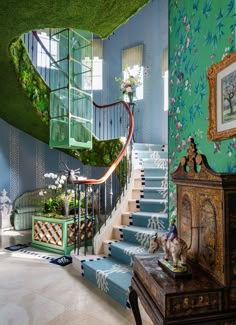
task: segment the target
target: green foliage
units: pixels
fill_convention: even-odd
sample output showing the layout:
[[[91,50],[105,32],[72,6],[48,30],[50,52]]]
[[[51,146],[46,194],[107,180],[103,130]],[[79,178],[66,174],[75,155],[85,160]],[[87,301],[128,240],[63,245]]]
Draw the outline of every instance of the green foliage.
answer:
[[[22,87],[36,109],[37,113],[41,118],[44,123],[48,124],[49,95],[49,89],[34,67],[31,62],[24,44],[20,38],[18,38],[11,43],[10,49],[17,74],[18,79]]]
[[[92,149],[82,150],[73,150],[73,154],[75,158],[79,159],[84,165],[98,166],[102,167],[103,166],[110,166],[118,156],[123,147],[123,143],[122,143],[121,139],[117,139],[109,140],[99,141],[94,138],[93,139],[93,147]]]

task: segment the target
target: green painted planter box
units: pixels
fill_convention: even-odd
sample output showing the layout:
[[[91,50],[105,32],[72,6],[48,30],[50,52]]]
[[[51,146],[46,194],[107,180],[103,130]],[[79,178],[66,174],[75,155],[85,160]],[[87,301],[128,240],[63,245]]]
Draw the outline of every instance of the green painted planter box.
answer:
[[[41,215],[36,215],[38,216],[33,216],[32,223],[32,246],[38,248],[49,251],[64,255],[70,255],[70,252],[75,248],[76,238],[76,233],[75,231],[77,223],[77,219],[75,220],[74,216],[66,218],[49,217]],[[82,243],[84,237],[83,232],[84,219],[82,216],[81,221],[81,229],[80,238]],[[90,222],[90,226],[88,226],[88,232],[91,233],[92,227],[92,222]],[[91,238],[90,241],[91,244]]]

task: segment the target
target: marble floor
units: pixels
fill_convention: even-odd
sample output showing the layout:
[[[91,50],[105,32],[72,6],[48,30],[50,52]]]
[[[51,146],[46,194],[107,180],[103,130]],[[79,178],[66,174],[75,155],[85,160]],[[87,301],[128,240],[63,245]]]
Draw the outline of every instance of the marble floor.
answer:
[[[91,284],[85,279],[78,275],[71,264],[64,267],[49,263],[48,260],[41,258],[36,255],[29,255],[19,251],[13,252],[4,249],[5,247],[21,243],[27,243],[31,241],[31,231],[0,230],[0,325],[42,325],[46,324],[53,325],[88,325],[135,325],[132,313],[129,309],[125,309],[110,299],[102,292]],[[153,323],[140,305],[143,321],[143,325],[152,325]],[[57,257],[58,255],[46,252],[47,256]],[[38,254],[44,251],[35,250]]]

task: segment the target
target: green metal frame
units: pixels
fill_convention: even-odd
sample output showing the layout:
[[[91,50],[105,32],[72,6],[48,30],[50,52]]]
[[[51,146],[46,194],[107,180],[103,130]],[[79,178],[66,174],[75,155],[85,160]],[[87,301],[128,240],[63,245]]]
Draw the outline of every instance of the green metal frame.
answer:
[[[93,33],[71,29],[53,29],[50,38],[50,48],[57,46],[58,57],[51,62],[50,69],[50,80],[49,82],[51,91],[50,94],[50,139],[49,143],[50,147],[67,148],[73,149],[82,148],[92,148],[93,99],[92,82],[92,45]],[[85,87],[85,79],[91,88]],[[86,62],[90,62],[88,65]]]

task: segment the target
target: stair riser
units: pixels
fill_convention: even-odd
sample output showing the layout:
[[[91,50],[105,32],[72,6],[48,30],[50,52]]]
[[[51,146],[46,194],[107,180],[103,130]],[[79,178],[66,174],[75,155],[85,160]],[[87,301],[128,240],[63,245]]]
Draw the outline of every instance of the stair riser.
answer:
[[[140,151],[136,153],[135,154],[135,158],[141,159],[146,158],[151,158],[158,159],[163,158],[167,159],[168,158],[168,154],[167,152],[157,151],[159,152]]]
[[[121,248],[111,244],[110,246],[109,253],[111,257],[120,261],[120,263],[126,264],[131,266],[132,268],[135,256],[142,255],[149,255],[148,251],[149,250],[144,248],[140,249],[139,248],[137,249],[134,245],[132,249],[130,248]]]
[[[129,201],[128,206],[128,211],[132,212],[139,211],[140,210],[136,201]]]
[[[163,145],[159,145],[153,144],[147,145],[140,143],[141,144],[135,143],[134,142],[133,149],[136,151],[150,151],[150,149],[153,151],[162,151],[163,147]]]
[[[161,176],[164,177],[166,176],[166,171],[167,173],[166,169],[144,169],[144,171],[140,174],[144,177],[150,177],[154,176],[154,177],[158,176],[157,177]]]
[[[155,203],[151,203],[151,204],[147,202],[140,202],[138,206],[137,204],[137,209],[139,209],[139,211],[152,212],[164,212],[166,209],[166,203],[161,203],[157,202]]]
[[[140,165],[141,165],[143,169],[148,168],[159,168],[163,169],[163,168],[167,169],[168,165],[167,166],[167,161],[166,159],[162,161],[157,162],[155,159],[149,158],[151,159],[144,159],[142,160]]]
[[[156,229],[148,229],[148,230],[144,228],[144,231],[131,231],[128,227],[124,229],[125,228],[118,228],[118,227],[113,230],[114,232],[114,236],[115,240],[122,240],[131,243],[141,245],[149,249],[150,239],[156,232]]]
[[[147,228],[158,229],[164,230],[168,228],[169,224],[168,215],[164,216],[166,217],[154,217],[136,216],[132,216],[130,220],[131,224],[134,226]]]
[[[127,229],[123,229],[122,235],[122,239],[125,241],[143,246],[147,249],[149,248],[150,244],[150,239],[154,234],[155,236],[156,230],[154,229],[149,229],[149,231],[143,232],[136,231],[138,232],[129,231],[129,229],[125,228]]]
[[[134,187],[139,188],[143,188],[143,184],[142,186],[143,181],[141,177],[139,178],[135,178],[134,181]]]
[[[134,189],[132,192],[132,199],[139,200],[141,195],[144,193],[140,191],[142,190],[140,189]]]
[[[149,187],[162,187],[163,185],[164,182],[165,184],[165,180],[164,178],[162,179],[145,179],[141,182],[141,186],[144,187],[144,186]]]
[[[129,213],[123,213],[122,216],[122,224],[125,225],[129,225],[131,221],[131,218]]]
[[[146,199],[166,199],[167,197],[167,193],[168,195],[167,189],[159,190],[146,190],[144,189],[141,193],[140,197]]]

